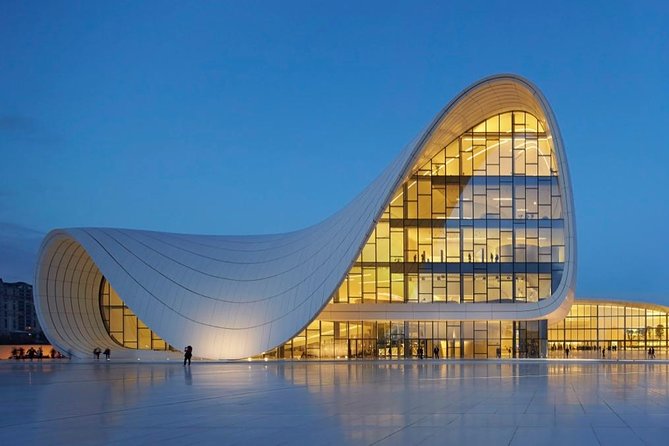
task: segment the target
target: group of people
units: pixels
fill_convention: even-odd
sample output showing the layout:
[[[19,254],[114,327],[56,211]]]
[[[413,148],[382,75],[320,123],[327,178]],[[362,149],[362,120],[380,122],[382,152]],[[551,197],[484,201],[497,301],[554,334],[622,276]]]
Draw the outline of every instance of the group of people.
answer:
[[[94,359],[99,360],[101,354],[104,354],[106,360],[110,360],[110,356],[111,352],[109,348],[105,348],[104,352],[97,346],[93,351]],[[193,349],[190,345],[185,348],[184,353],[184,365],[190,365],[192,356]]]
[[[435,359],[439,359],[440,355],[440,350],[439,346],[435,346],[433,349],[433,358]],[[419,359],[424,359],[424,351],[422,346],[418,346],[417,351],[416,351],[418,355]]]
[[[648,349],[648,358],[651,359],[656,359],[655,353],[655,349],[656,348],[652,347]]]
[[[103,351],[98,347],[96,347],[93,351],[94,358],[98,360],[100,359],[100,355],[101,353],[105,355],[106,360],[110,360],[110,355],[111,353],[109,348],[107,348]]]
[[[42,360],[45,356],[42,347],[35,348],[31,347],[26,350],[22,347],[16,347],[12,349],[10,359],[14,359],[18,360],[23,359],[27,359],[31,360],[35,359]],[[58,352],[55,349],[51,348],[48,358],[49,357],[53,359],[60,358],[64,357]]]

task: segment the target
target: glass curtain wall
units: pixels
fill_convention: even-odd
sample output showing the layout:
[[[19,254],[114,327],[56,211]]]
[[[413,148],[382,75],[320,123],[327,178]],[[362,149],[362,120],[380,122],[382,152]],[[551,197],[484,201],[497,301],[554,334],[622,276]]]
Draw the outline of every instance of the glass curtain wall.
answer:
[[[145,350],[169,350],[172,348],[144,324],[130,309],[123,301],[107,280],[103,278],[100,285],[100,291],[99,295],[101,312],[105,326],[112,339],[120,345],[127,348]]]
[[[549,355],[555,357],[564,357],[568,348],[570,357],[583,357],[644,358],[648,356],[648,349],[655,348],[656,355],[667,356],[667,312],[639,307],[632,304],[604,303],[575,303],[566,318],[558,323],[549,327],[548,335],[549,345]]]
[[[536,117],[526,112],[518,111],[493,116],[475,126],[443,148],[415,171],[395,193],[353,266],[333,298],[333,303],[423,303],[534,302],[549,297],[557,287],[562,276],[565,250],[563,210],[556,158],[551,138]]]
[[[465,358],[483,359],[488,358],[505,358],[546,357],[547,321],[355,321],[337,322],[316,320],[294,338],[283,346],[265,354],[266,358],[309,359],[391,359],[426,358],[454,359]]]
[[[330,302],[348,304],[371,303],[496,303],[535,302],[549,297],[557,288],[562,277],[565,253],[563,209],[558,179],[558,164],[550,135],[538,117],[523,111],[513,111],[492,116],[471,128],[435,153],[430,160],[417,168],[395,192],[359,256]],[[407,321],[335,322],[316,320],[291,341],[269,354],[289,358],[415,357],[420,347],[425,356],[433,357],[438,346],[442,357],[467,358],[545,356],[547,331],[546,321],[517,322],[483,321]]]

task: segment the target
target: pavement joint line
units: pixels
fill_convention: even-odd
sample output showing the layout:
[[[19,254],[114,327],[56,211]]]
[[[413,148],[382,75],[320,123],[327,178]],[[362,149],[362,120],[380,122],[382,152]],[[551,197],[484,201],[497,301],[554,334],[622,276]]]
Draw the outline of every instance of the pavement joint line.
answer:
[[[377,444],[385,440],[402,431],[411,426],[416,424],[419,421],[428,417],[426,416],[422,418],[413,422],[405,425],[393,432],[382,438],[371,443],[368,444],[371,446]]]
[[[634,436],[638,438],[642,443],[646,443],[645,442],[638,434],[635,429],[626,422],[624,418],[622,418],[618,412],[614,410],[614,408],[610,405],[606,399],[601,400],[605,406],[606,405],[615,415],[627,428],[633,432]]]
[[[602,445],[602,443],[596,431],[592,425],[591,424],[590,428],[592,431],[595,438],[597,442],[600,446]]]

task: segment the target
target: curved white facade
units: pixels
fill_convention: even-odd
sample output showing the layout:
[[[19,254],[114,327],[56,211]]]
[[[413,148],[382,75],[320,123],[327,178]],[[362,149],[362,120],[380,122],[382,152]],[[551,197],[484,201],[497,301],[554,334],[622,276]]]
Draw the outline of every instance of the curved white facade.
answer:
[[[573,300],[574,276],[576,259],[573,204],[567,163],[557,123],[547,102],[537,88],[525,79],[512,75],[500,75],[484,79],[468,88],[446,106],[417,138],[404,148],[391,165],[368,187],[346,207],[321,223],[299,231],[283,234],[259,236],[216,236],[175,234],[136,230],[101,228],[55,229],[45,237],[40,250],[36,273],[35,304],[42,328],[52,343],[75,357],[88,357],[95,347],[112,345],[112,357],[164,357],[166,353],[125,349],[111,340],[103,321],[99,302],[100,284],[104,275],[131,310],[152,330],[172,346],[194,345],[197,355],[214,359],[233,359],[254,356],[278,346],[292,337],[320,314],[352,265],[395,190],[416,167],[455,137],[490,115],[515,110],[524,110],[540,118],[551,137],[557,158],[565,228],[565,252],[564,273],[557,289],[549,298],[531,303],[488,303],[375,305],[367,311],[403,319],[510,320],[560,319],[566,315]],[[349,306],[338,311],[363,311],[362,306]],[[337,311],[331,304],[326,311]]]

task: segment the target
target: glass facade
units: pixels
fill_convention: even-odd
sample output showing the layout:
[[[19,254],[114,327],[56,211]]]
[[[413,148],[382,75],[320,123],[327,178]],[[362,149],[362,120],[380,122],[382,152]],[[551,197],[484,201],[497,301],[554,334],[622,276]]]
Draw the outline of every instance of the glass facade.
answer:
[[[453,140],[416,169],[395,193],[357,259],[331,301],[336,304],[385,303],[491,303],[536,302],[549,297],[557,288],[562,277],[565,258],[564,220],[556,157],[551,138],[540,119],[523,110],[493,115]],[[419,356],[419,347],[425,357],[441,356],[457,358],[538,357],[547,355],[547,322],[543,321],[359,321],[337,322],[317,319],[292,340],[268,355],[286,358],[403,358]]]
[[[168,350],[172,348],[144,324],[130,309],[123,301],[107,280],[103,278],[100,285],[100,291],[99,295],[101,312],[105,326],[112,339],[120,345],[127,348],[145,350]]]
[[[316,320],[284,346],[266,353],[264,357],[292,359],[400,359],[421,357],[430,358],[456,359],[463,358],[491,358],[546,357],[546,321],[359,321],[337,322]]]
[[[443,148],[415,171],[395,193],[357,259],[339,289],[332,297],[334,303],[423,303],[534,302],[549,297],[561,281],[565,254],[564,223],[556,157],[551,140],[540,121],[529,113],[518,111],[493,116],[470,129]]]
[[[562,280],[565,258],[565,240],[562,195],[558,181],[558,164],[550,135],[540,119],[522,110],[493,115],[460,135],[415,169],[394,194],[346,277],[331,297],[330,304],[368,304],[443,303],[451,306],[466,303],[515,303],[538,302],[554,293]],[[440,321],[368,320],[335,321],[318,318],[284,345],[263,354],[264,358],[312,359],[367,358],[371,359],[430,358],[487,358],[564,357],[567,348],[573,357],[646,357],[650,347],[665,356],[669,347],[667,311],[626,303],[580,301],[574,304],[566,318],[548,327],[548,321]],[[100,309],[108,332],[118,344],[128,348],[162,350],[171,349],[129,309],[104,277],[100,286]]]
[[[436,354],[442,359],[481,358],[566,357],[565,349],[569,348],[571,358],[648,358],[648,350],[653,347],[656,357],[666,357],[669,351],[669,337],[667,330],[669,319],[668,311],[648,308],[630,303],[592,302],[576,302],[565,319],[548,327],[546,321],[363,321],[335,322],[317,320],[283,346],[266,354],[270,358],[305,359],[344,359],[348,358],[381,359],[417,358],[421,347],[425,358],[435,358]]]
[[[590,301],[586,303],[577,303],[572,306],[568,315],[563,321],[549,327],[549,355],[557,357],[565,356],[565,349],[569,348],[571,357],[646,357],[649,348],[654,348],[658,355],[667,355],[667,311],[645,308],[639,305],[620,303],[595,302]]]

